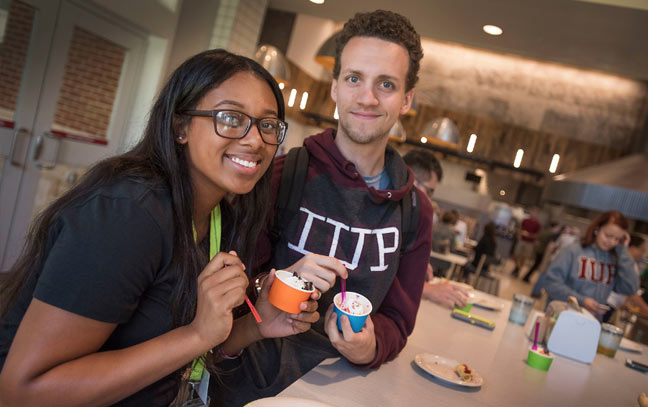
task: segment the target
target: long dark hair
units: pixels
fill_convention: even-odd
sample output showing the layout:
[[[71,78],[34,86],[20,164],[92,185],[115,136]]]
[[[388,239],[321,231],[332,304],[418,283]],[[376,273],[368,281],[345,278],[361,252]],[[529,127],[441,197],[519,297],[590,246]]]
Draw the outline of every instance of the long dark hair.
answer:
[[[174,230],[173,266],[179,270],[179,277],[173,293],[173,318],[175,327],[189,323],[195,315],[197,277],[201,270],[198,251],[193,237],[192,222],[194,200],[189,174],[189,168],[183,145],[175,142],[176,135],[187,126],[191,117],[176,114],[181,111],[194,109],[206,94],[237,73],[250,72],[268,83],[276,99],[279,118],[283,120],[285,113],[283,97],[277,83],[267,71],[251,59],[232,54],[224,50],[209,50],[191,57],[176,69],[160,93],[151,111],[147,127],[141,141],[129,151],[121,155],[101,161],[91,168],[76,186],[54,202],[37,217],[31,225],[27,241],[21,255],[6,277],[0,289],[0,319],[4,318],[8,310],[15,301],[29,275],[38,272],[44,263],[49,230],[62,211],[92,193],[98,187],[119,178],[126,178],[153,186],[167,186],[172,198]],[[235,250],[250,270],[259,229],[265,220],[269,200],[271,167],[261,178],[251,192],[234,198],[233,205],[222,200],[223,214],[223,249]]]

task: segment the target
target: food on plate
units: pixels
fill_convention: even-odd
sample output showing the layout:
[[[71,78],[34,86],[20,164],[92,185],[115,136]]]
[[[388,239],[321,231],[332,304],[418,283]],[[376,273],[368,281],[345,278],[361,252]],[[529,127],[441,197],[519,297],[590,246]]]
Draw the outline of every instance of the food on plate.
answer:
[[[473,378],[473,373],[471,369],[465,364],[459,364],[455,366],[455,371],[462,381],[467,382],[471,381]]]
[[[646,394],[642,392],[638,397],[638,402],[640,407],[648,407],[648,396],[646,396]]]

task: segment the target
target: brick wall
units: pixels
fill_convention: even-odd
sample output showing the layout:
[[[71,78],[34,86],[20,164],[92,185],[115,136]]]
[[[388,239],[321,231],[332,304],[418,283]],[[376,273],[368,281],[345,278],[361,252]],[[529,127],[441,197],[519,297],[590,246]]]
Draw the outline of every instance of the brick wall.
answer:
[[[27,4],[15,0],[10,2],[7,22],[4,35],[4,39],[0,47],[0,108],[8,111],[11,117],[5,117],[6,120],[13,120],[13,113],[17,99],[28,49],[32,27],[35,15],[35,9]]]
[[[125,57],[125,52],[124,48],[80,28],[75,27],[67,61],[66,69],[55,114],[54,127],[83,135],[87,135],[97,138],[105,138],[107,133],[114,102],[117,93],[121,72]]]
[[[249,57],[253,57],[255,53],[268,0],[221,0],[210,41],[209,48],[222,48],[234,53]]]
[[[259,36],[263,23],[263,19],[267,4],[267,0],[241,0],[239,5],[235,23],[232,29],[228,50],[235,53],[249,57],[253,57],[256,51]]]

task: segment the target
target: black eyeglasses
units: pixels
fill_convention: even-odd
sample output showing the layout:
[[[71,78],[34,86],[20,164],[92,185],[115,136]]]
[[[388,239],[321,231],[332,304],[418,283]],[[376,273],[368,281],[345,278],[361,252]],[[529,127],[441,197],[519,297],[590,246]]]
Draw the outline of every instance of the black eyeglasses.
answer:
[[[288,125],[287,123],[277,118],[268,117],[266,118],[254,118],[242,112],[231,110],[187,110],[179,113],[192,116],[212,117],[216,134],[222,137],[230,139],[240,139],[245,137],[248,133],[252,125],[256,124],[257,128],[262,139],[266,143],[272,145],[280,145],[284,140]]]

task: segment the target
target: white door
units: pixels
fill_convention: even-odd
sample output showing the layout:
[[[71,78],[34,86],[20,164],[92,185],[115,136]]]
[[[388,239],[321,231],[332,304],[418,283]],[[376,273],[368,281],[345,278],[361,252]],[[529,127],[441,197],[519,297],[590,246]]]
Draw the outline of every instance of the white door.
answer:
[[[90,8],[88,2],[43,0],[10,0],[8,6],[8,15],[5,32],[15,26],[28,33],[27,51],[14,112],[4,112],[6,117],[13,113],[13,120],[0,119],[4,128],[0,130],[2,170],[0,182],[0,271],[8,270],[21,251],[29,225],[35,214],[75,183],[88,166],[106,157],[122,151],[137,80],[146,44],[145,36],[114,17]],[[24,9],[31,8],[34,16],[30,31],[24,28]],[[9,54],[4,48],[7,41],[3,40],[2,58]],[[5,4],[7,0],[0,0],[0,5]]]

